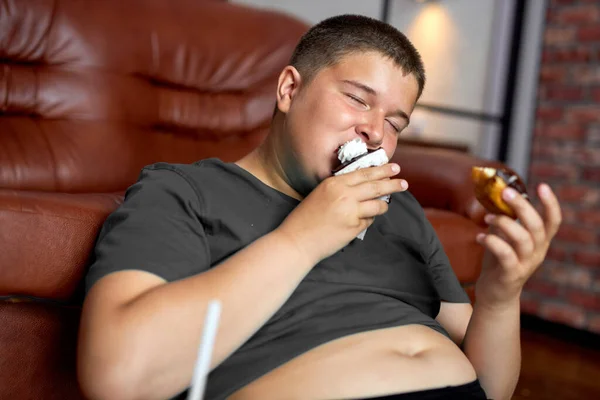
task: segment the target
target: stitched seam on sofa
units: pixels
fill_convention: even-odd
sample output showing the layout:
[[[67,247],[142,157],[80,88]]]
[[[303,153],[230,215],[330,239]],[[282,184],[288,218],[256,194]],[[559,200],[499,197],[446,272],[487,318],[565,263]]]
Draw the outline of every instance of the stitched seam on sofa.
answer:
[[[26,210],[15,210],[7,209],[1,210],[0,208],[0,219],[3,212],[13,213],[16,214],[20,214],[20,213],[24,214],[41,215],[39,216],[58,218],[71,220],[76,221],[96,221],[97,219],[90,217],[78,218],[70,216],[55,214],[49,214],[37,212]]]

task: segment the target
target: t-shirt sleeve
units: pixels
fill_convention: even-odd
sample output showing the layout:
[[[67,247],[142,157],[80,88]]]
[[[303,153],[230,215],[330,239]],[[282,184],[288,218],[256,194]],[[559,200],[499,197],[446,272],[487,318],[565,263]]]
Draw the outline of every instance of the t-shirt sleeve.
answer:
[[[111,273],[126,270],[140,270],[154,274],[170,282],[203,272],[210,267],[210,254],[200,216],[202,204],[197,192],[189,182],[184,173],[175,166],[163,163],[150,166],[143,169],[137,182],[127,190],[123,204],[108,217],[103,226],[96,243],[91,266],[86,277],[86,292],[101,278]]]
[[[437,291],[442,301],[454,303],[469,303],[470,299],[464,289],[461,285],[453,269],[434,228],[424,215],[424,221],[428,246],[428,265]]]

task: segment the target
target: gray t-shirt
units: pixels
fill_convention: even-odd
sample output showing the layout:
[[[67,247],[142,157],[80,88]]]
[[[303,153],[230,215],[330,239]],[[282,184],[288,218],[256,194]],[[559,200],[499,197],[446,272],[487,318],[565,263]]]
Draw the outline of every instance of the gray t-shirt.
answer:
[[[467,304],[469,298],[459,283],[440,243],[421,206],[408,191],[392,195],[389,210],[385,215],[376,217],[363,240],[355,240],[332,256],[317,264],[299,285],[291,296],[261,329],[209,375],[206,391],[206,400],[224,399],[240,388],[295,357],[323,343],[351,334],[376,329],[411,324],[422,324],[449,336],[436,320],[441,300]],[[144,168],[138,181],[128,189],[124,203],[108,217],[100,233],[94,253],[95,258],[86,278],[86,289],[111,272],[133,269],[143,270],[157,275],[168,281],[183,279],[210,269],[262,236],[274,230],[300,202],[266,185],[237,165],[214,159],[208,159],[192,164],[175,164],[159,163]],[[252,307],[253,299],[248,299],[248,306]]]

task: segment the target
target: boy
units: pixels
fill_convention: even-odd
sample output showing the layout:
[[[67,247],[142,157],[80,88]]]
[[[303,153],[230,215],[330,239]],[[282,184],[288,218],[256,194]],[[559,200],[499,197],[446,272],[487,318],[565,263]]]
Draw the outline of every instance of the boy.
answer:
[[[183,395],[190,382],[208,300],[220,299],[223,309],[207,386],[207,399],[359,399],[364,398],[509,399],[517,382],[520,366],[519,329],[519,296],[526,279],[538,268],[561,221],[560,206],[547,184],[537,188],[545,209],[543,219],[524,198],[506,189],[505,199],[518,215],[520,223],[500,216],[485,219],[498,232],[477,238],[493,257],[493,262],[485,265],[477,284],[474,310],[459,284],[434,231],[402,179],[392,179],[400,170],[395,163],[334,177],[331,172],[339,163],[335,155],[340,145],[359,136],[370,149],[382,147],[391,158],[401,131],[405,128],[426,81],[420,56],[403,34],[381,22],[357,15],[326,19],[304,35],[279,79],[276,92],[277,106],[269,136],[257,150],[231,165],[212,158],[189,165],[158,164],[144,168],[139,181],[128,190],[124,204],[107,219],[96,248],[96,259],[87,278],[88,291],[81,323],[78,372],[83,391],[92,398],[129,399],[164,399]],[[354,240],[357,234],[369,227],[364,240]],[[392,193],[390,206],[378,197]]]

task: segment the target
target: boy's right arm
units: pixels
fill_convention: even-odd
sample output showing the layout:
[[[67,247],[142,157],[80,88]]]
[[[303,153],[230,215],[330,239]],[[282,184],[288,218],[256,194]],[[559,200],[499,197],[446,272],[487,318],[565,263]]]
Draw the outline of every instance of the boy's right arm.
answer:
[[[279,227],[208,271],[169,284],[154,274],[132,270],[116,272],[101,279],[89,292],[84,305],[80,330],[78,354],[78,373],[81,386],[86,395],[93,399],[162,399],[172,397],[190,385],[207,304],[213,298],[222,302],[222,312],[211,364],[213,369],[250,338],[286,301],[306,274],[321,260],[336,252],[372,223],[373,218],[387,211],[387,203],[376,199],[380,196],[404,190],[399,179],[386,179],[398,173],[390,164],[324,180],[288,217]]]

